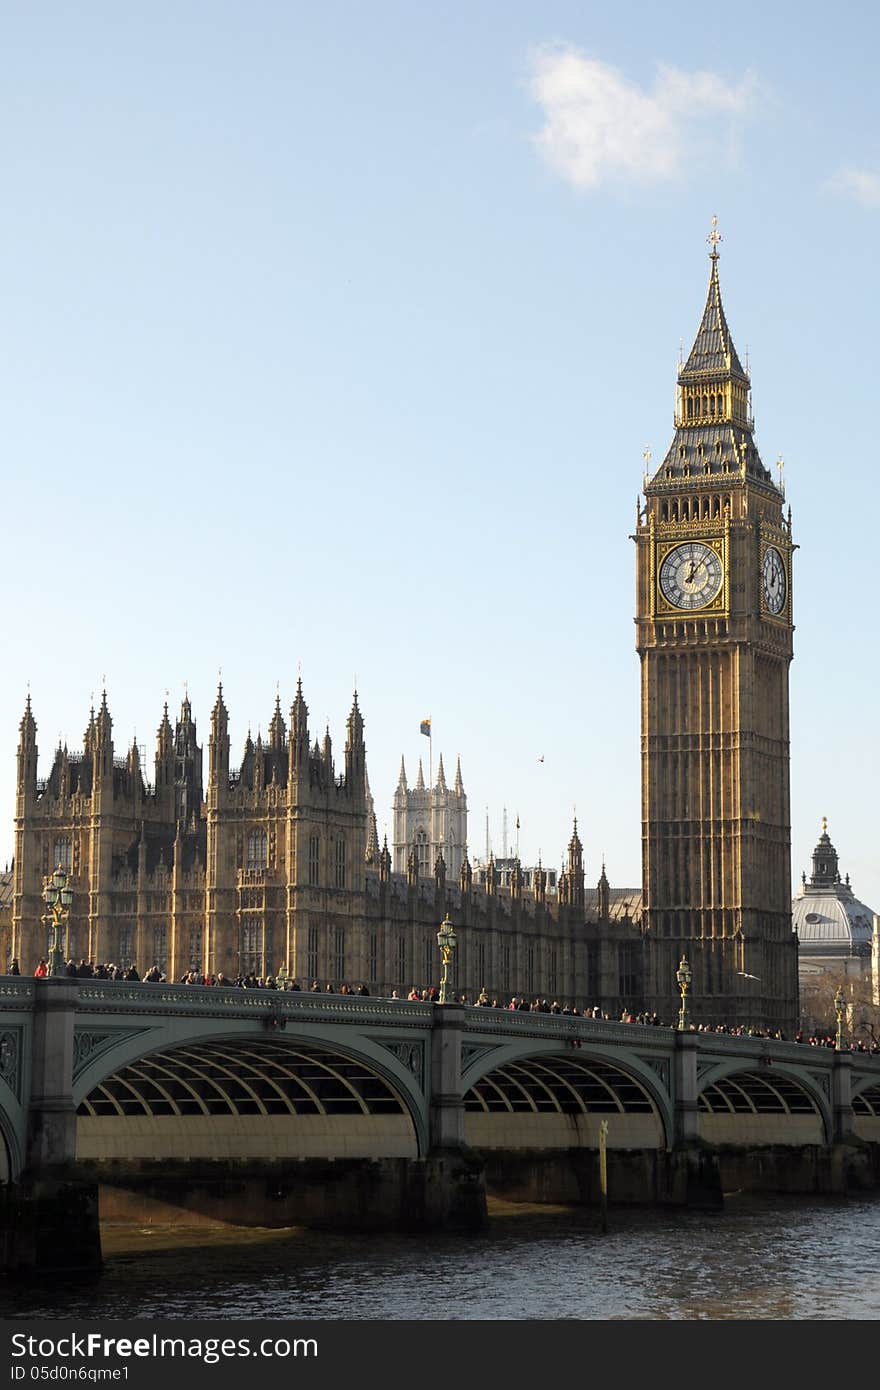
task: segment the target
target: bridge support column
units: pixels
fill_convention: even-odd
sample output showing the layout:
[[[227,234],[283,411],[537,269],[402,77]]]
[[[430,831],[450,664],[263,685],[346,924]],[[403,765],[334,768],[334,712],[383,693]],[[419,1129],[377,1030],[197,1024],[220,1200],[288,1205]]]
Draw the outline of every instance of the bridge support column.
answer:
[[[674,1035],[673,1078],[674,1124],[674,1141],[676,1145],[691,1143],[699,1138],[699,1123],[697,1069],[698,1038],[696,1034],[676,1031]]]
[[[698,1077],[697,1072],[698,1036],[693,1033],[676,1031],[674,1035],[673,1077],[674,1129],[674,1150],[670,1158],[670,1169],[677,1200],[688,1206],[715,1209],[723,1205],[720,1169],[717,1155],[700,1143],[700,1122],[698,1104]]]
[[[18,1182],[5,1190],[0,1225],[0,1262],[5,1269],[42,1272],[85,1271],[101,1268],[97,1186],[81,1179],[76,1170],[76,1114],[72,1091],[74,1024],[79,985],[66,977],[35,980],[31,1081],[25,1168]]]
[[[464,1007],[456,1005],[434,1005],[431,1039],[431,1095],[429,1125],[430,1151],[427,1160],[428,1225],[454,1229],[474,1230],[483,1228],[488,1222],[487,1214],[483,1162],[465,1146],[464,1123],[464,1100],[461,1082],[461,1049],[464,1026]]]
[[[834,1143],[845,1142],[852,1137],[853,1129],[852,1090],[852,1072],[853,1060],[851,1052],[837,1052],[833,1055],[832,1078],[832,1105],[834,1129],[833,1138]]]
[[[464,1024],[464,1007],[457,1005],[434,1005],[431,1041],[431,1073],[430,1142],[432,1150],[461,1149],[464,1145],[464,1110],[461,1086],[461,1047]]]
[[[78,985],[74,980],[49,978],[37,980],[34,1006],[32,1072],[27,1144],[27,1169],[34,1172],[63,1169],[74,1163],[76,1151],[76,1116],[72,1093],[74,1028],[75,1011],[78,1000]]]

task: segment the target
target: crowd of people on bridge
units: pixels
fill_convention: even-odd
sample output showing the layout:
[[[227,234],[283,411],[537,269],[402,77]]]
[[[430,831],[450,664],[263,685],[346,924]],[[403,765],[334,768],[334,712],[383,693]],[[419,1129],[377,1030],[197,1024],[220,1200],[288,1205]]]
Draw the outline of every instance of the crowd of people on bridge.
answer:
[[[618,1017],[594,1005],[579,1009],[576,1005],[515,992],[506,1004],[483,988],[473,1000],[465,992],[449,991],[449,1002],[469,1006],[554,1015],[669,1028],[677,1027],[677,1023],[662,1020],[655,1011],[635,1011],[624,1008]],[[205,974],[190,968],[175,983],[184,985],[289,991],[360,996],[370,996],[366,983],[347,984],[314,979],[307,985],[281,971],[278,975],[249,973],[229,976],[222,972]],[[83,958],[78,962],[70,958],[65,964],[64,972],[67,977],[144,983],[168,983],[166,974],[156,962],[141,975],[134,963],[124,966],[111,963],[96,964]],[[798,1033],[789,1040],[782,1030],[763,1029],[748,1025],[713,1024],[702,1022],[689,1024],[689,1031],[794,1042],[815,1047],[836,1048],[836,1033]],[[396,988],[385,998],[434,1003],[439,1002],[440,991],[435,985],[420,987],[414,985],[404,997]],[[849,1051],[880,1055],[880,1042],[873,1035],[869,1044],[861,1039],[849,1043]],[[34,973],[37,978],[49,975],[49,962],[42,957]],[[9,971],[10,975],[20,975],[19,961],[13,957]]]

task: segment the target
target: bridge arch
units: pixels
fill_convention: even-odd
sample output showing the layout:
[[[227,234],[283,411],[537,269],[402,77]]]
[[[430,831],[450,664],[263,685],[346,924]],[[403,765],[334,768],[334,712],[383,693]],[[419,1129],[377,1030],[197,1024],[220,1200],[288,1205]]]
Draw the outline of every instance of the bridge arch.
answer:
[[[16,1124],[16,1117],[0,1103],[0,1187],[17,1178],[23,1165],[23,1156],[20,1138],[22,1131],[22,1118],[19,1107],[16,1103],[15,1109],[19,1112]]]
[[[465,1101],[465,1138],[473,1148],[521,1148],[597,1147],[600,1120],[609,1119],[609,1147],[662,1149],[672,1145],[673,1119],[671,1100],[657,1073],[644,1060],[611,1048],[567,1047],[557,1039],[519,1039],[481,1052],[464,1072],[462,1085]]]
[[[271,1034],[251,1020],[225,1020],[212,1027],[176,1019],[163,1026],[126,1034],[86,1063],[75,1077],[74,1100],[78,1115],[78,1157],[180,1157],[421,1156],[429,1150],[427,1101],[416,1073],[380,1041],[362,1036],[352,1039],[352,1029],[319,1024],[292,1025]]]
[[[852,1092],[853,1132],[857,1138],[872,1142],[880,1142],[880,1079],[869,1077],[854,1080]]]
[[[774,1061],[770,1064],[741,1058],[719,1063],[699,1078],[698,1099],[701,1138],[713,1143],[783,1145],[824,1144],[832,1141],[833,1119],[828,1098],[818,1081],[798,1067]]]

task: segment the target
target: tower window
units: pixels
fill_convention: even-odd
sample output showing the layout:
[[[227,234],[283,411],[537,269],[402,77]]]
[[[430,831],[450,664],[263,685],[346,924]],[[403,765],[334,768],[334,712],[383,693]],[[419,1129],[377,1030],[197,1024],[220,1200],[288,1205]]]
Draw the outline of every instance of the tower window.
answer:
[[[164,974],[167,962],[167,927],[163,926],[154,927],[153,938],[153,944],[154,948],[153,957],[153,961]]]
[[[345,973],[345,933],[343,927],[337,926],[334,930],[334,955],[333,970],[337,978],[341,981]]]
[[[424,830],[419,830],[416,836],[416,847],[419,875],[425,877],[430,876],[431,872],[430,857],[430,847],[427,834]]]
[[[309,839],[308,860],[308,882],[310,886],[318,886],[320,882],[320,835],[311,835]]]
[[[71,867],[71,840],[69,836],[59,838],[55,842],[55,866],[63,869],[69,871]]]
[[[307,942],[306,967],[308,975],[314,980],[318,975],[319,967],[319,927],[311,924],[308,929]]]
[[[343,889],[346,885],[346,842],[342,838],[336,840],[335,855],[335,886]]]
[[[368,966],[369,978],[372,983],[378,980],[378,933],[372,933],[369,935],[368,948]]]
[[[240,970],[243,975],[253,974],[259,976],[263,973],[263,927],[261,918],[246,918],[242,921],[241,934]]]
[[[253,830],[248,833],[247,844],[247,855],[246,868],[261,870],[267,867],[267,836],[265,830]]]

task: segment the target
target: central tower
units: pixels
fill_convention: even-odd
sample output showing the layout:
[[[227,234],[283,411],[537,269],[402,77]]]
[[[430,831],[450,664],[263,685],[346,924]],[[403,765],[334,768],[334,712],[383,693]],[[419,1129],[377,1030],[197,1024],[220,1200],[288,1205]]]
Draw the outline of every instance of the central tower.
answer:
[[[741,364],[725,318],[718,277],[718,236],[713,219],[708,296],[691,352],[678,372],[674,439],[660,467],[647,482],[637,527],[637,646],[641,661],[643,912],[646,952],[645,1003],[669,1020],[678,1010],[675,969],[683,954],[693,968],[692,1016],[699,1020],[795,1029],[798,1015],[797,948],[791,925],[788,668],[792,655],[792,516],[783,514],[784,494],[763,465],[753,438],[749,376]]]

